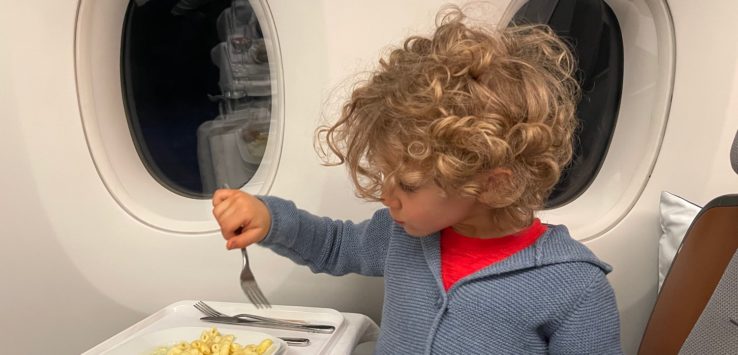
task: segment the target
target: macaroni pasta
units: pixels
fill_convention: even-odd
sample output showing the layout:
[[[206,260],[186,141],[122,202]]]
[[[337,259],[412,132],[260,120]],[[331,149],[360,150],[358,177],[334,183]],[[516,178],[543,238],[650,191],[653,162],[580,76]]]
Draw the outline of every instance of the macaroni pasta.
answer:
[[[154,351],[151,355],[263,355],[271,347],[273,343],[271,339],[265,339],[258,344],[250,344],[242,346],[234,341],[236,336],[228,334],[222,334],[214,327],[208,330],[205,330],[201,333],[200,338],[191,342],[183,341],[171,347],[162,347]]]

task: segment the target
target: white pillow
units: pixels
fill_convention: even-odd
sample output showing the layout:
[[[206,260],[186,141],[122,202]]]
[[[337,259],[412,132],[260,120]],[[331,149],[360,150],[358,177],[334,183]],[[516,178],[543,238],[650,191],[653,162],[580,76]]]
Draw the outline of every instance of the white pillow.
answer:
[[[701,207],[668,192],[662,191],[660,198],[660,224],[662,232],[659,242],[659,282],[658,287],[660,291],[663,282],[668,272],[672,262],[680,247],[682,240],[695,217],[701,209]]]

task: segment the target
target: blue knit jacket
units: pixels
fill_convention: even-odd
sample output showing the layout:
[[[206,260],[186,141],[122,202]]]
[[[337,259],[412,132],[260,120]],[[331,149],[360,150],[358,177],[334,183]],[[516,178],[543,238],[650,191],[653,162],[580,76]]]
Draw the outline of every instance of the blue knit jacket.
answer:
[[[309,266],[312,271],[339,275],[350,273],[384,277],[385,293],[380,335],[377,344],[377,354],[621,354],[618,313],[613,291],[605,276],[611,269],[582,244],[572,239],[564,226],[551,226],[532,246],[460,280],[446,292],[441,281],[440,233],[420,238],[409,236],[402,227],[394,223],[386,209],[378,210],[370,220],[356,223],[315,216],[297,208],[292,202],[269,196],[259,196],[267,204],[272,216],[271,230],[261,244],[298,263]]]

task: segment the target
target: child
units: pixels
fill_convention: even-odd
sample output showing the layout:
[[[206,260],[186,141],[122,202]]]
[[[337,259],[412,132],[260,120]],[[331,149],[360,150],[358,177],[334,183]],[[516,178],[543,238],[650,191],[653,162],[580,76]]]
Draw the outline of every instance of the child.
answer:
[[[409,37],[402,48],[394,49],[367,81],[354,90],[336,125],[321,128],[317,134],[341,165],[345,162],[359,197],[382,202],[386,207],[361,224],[317,217],[297,208],[292,202],[269,196],[254,197],[238,190],[217,190],[213,197],[214,211],[229,249],[244,247],[257,242],[315,271],[339,275],[352,272],[385,277],[385,294],[382,321],[376,352],[382,354],[616,354],[620,353],[618,313],[613,292],[605,276],[611,268],[569,235],[565,226],[544,224],[534,217],[558,179],[562,168],[570,161],[578,86],[572,76],[573,58],[565,44],[545,26],[508,28],[495,32],[465,26],[462,12],[454,7],[442,17],[432,38]]]

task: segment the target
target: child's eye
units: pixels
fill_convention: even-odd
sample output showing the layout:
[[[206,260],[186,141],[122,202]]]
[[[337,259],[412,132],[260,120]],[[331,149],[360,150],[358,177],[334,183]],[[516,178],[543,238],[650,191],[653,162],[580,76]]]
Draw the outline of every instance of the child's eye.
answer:
[[[405,192],[414,192],[417,188],[413,186],[408,185],[404,183],[400,182],[398,185],[400,189],[404,191]]]

